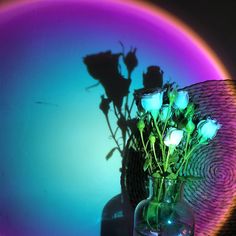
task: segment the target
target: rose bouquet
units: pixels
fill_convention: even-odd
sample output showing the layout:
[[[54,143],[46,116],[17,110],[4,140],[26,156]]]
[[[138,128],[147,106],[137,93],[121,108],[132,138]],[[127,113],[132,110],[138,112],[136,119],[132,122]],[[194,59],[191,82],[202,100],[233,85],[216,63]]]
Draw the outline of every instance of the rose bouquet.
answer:
[[[134,236],[141,235],[194,235],[194,215],[187,203],[182,198],[183,183],[186,178],[193,178],[190,176],[186,176],[186,169],[193,154],[196,149],[212,140],[221,126],[216,120],[209,117],[202,120],[197,112],[197,107],[190,99],[187,91],[183,90],[178,90],[176,84],[167,84],[162,88],[147,90],[137,90],[134,95],[135,96],[138,109],[137,120],[137,128],[138,132],[133,135],[133,146],[141,155],[144,160],[143,170],[148,172],[150,178],[149,193],[149,197],[138,204],[135,210],[134,223]]]
[[[206,119],[200,120],[199,115],[196,111],[196,105],[192,102],[191,102],[187,91],[181,90],[177,90],[177,86],[174,84],[166,84],[163,89],[155,89],[151,91],[137,90],[134,94],[138,108],[137,122],[138,134],[134,135],[135,139],[134,146],[144,155],[142,155],[145,159],[144,168],[143,166],[144,171],[148,171],[151,176],[158,177],[162,176],[172,179],[176,179],[180,174],[184,174],[190,160],[194,151],[202,145],[206,145],[209,141],[213,139],[221,126],[215,119],[208,117]]]

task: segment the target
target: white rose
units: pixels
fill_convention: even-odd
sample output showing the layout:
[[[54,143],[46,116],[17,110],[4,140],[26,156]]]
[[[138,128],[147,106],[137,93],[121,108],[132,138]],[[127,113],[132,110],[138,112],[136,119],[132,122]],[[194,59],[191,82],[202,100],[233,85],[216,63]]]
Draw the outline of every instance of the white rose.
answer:
[[[156,91],[156,92],[148,94],[143,95],[141,99],[141,104],[144,110],[150,112],[156,117],[162,105],[163,101],[163,91]]]
[[[171,117],[172,114],[171,109],[168,115],[169,106],[170,105],[166,104],[162,106],[160,114],[160,119],[163,123],[164,122]]]
[[[206,119],[208,120],[203,120],[198,123],[197,127],[199,136],[206,140],[209,139],[213,139],[215,136],[218,130],[220,129],[221,125],[215,120],[208,118]]]
[[[189,100],[189,96],[187,91],[179,91],[176,96],[175,98],[174,105],[175,108],[182,110],[186,108],[188,104]]]
[[[173,128],[169,128],[166,135],[164,139],[164,144],[167,146],[178,146],[181,141],[183,137],[183,132],[184,134],[183,130],[179,130],[175,128],[171,127]]]

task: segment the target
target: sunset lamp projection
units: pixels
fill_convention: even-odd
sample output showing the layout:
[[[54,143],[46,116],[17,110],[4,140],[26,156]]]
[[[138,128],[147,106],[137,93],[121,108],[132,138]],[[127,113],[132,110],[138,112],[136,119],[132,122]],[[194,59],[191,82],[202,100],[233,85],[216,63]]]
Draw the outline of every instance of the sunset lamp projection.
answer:
[[[185,183],[184,197],[195,212],[195,235],[216,235],[230,216],[235,204],[235,175],[236,163],[233,154],[236,147],[232,141],[236,136],[234,118],[236,104],[234,85],[226,68],[214,52],[200,37],[184,24],[160,8],[138,1],[130,1],[39,0],[6,3],[0,7],[0,114],[1,131],[0,142],[1,146],[0,169],[0,235],[13,236],[67,236],[82,235],[93,236],[97,235],[106,236],[107,227],[122,225],[114,228],[128,234],[132,228],[134,206],[146,197],[146,179],[151,169],[156,173],[158,168],[167,173],[172,155],[167,158],[169,146],[165,144],[175,145],[175,150],[179,150],[188,136],[179,125],[173,127],[166,120],[183,119],[184,127],[187,115],[189,133],[194,127],[197,141],[207,131],[212,140],[193,152],[192,160],[186,161],[178,174],[205,178]],[[165,157],[164,166],[157,162],[154,167],[147,161],[144,173],[143,169],[146,159],[155,160],[153,145],[158,146],[158,134],[154,125],[153,136],[146,136],[146,129],[151,125],[154,116],[158,118],[158,124],[163,124],[164,133],[168,130],[168,136],[164,136]],[[137,130],[138,120],[142,120],[144,145],[148,141],[147,151],[151,156],[139,162],[134,162],[135,150],[125,148],[136,140],[142,144],[140,132],[136,133],[135,139],[130,139],[131,135]],[[104,67],[98,72],[92,69],[88,57],[93,55],[105,56],[111,70],[107,72]],[[168,92],[173,81],[178,85],[175,102],[169,110]],[[197,105],[192,107],[205,116],[190,120],[187,111],[192,103]],[[130,205],[122,205],[123,190],[126,190]],[[109,84],[105,78],[103,72],[113,73]],[[137,93],[142,86],[151,90],[146,93]],[[136,89],[136,98],[140,100],[141,110],[135,105],[139,102],[132,96]],[[158,112],[149,108],[150,104],[160,107]],[[121,131],[119,137],[113,125],[118,125]],[[153,95],[163,99],[153,102]],[[193,147],[188,141],[187,152]],[[172,137],[178,137],[179,143],[173,141]],[[108,221],[112,215],[117,221]],[[176,110],[186,110],[176,115]],[[152,91],[153,86],[162,89]],[[222,115],[222,110],[227,113],[227,117]],[[134,170],[139,171],[140,175],[135,174]],[[176,185],[172,185],[173,194]]]

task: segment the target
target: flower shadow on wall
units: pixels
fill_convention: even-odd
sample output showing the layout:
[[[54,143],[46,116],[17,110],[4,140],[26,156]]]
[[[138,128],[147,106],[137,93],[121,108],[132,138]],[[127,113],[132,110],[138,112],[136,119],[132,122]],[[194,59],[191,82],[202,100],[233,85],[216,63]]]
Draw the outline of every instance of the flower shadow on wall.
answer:
[[[126,55],[123,44],[121,42],[122,52],[118,53],[113,53],[110,51],[102,52],[84,57],[84,62],[90,75],[96,80],[98,80],[98,83],[88,88],[89,89],[95,86],[102,85],[105,91],[105,94],[101,96],[100,110],[103,112],[111,134],[116,146],[109,151],[106,157],[107,160],[111,158],[114,152],[117,150],[122,158],[121,179],[121,193],[110,200],[105,206],[102,213],[101,236],[120,235],[128,236],[132,235],[133,223],[133,215],[136,204],[145,197],[145,185],[141,186],[138,184],[135,189],[131,189],[128,191],[141,191],[140,197],[133,202],[129,197],[127,186],[128,185],[127,181],[136,182],[129,177],[136,177],[127,172],[127,166],[131,163],[136,163],[135,167],[132,171],[140,176],[143,183],[147,176],[142,172],[143,164],[141,160],[137,162],[137,158],[140,158],[138,153],[128,147],[129,141],[132,133],[136,132],[136,119],[132,118],[132,110],[135,100],[129,101],[129,91],[132,80],[132,73],[138,64],[136,53],[137,49],[132,47]],[[143,83],[144,89],[150,89],[154,87],[161,87],[163,83],[163,71],[157,66],[150,66],[143,75]],[[112,116],[109,112],[113,111],[116,119],[116,125],[111,120]],[[126,71],[127,76],[125,78],[122,74],[122,69]],[[121,68],[120,59],[123,60],[124,68]]]
[[[112,156],[115,151],[118,151],[123,161],[125,154],[125,146],[128,133],[131,131],[131,122],[127,122],[127,117],[130,117],[130,111],[128,107],[128,98],[131,81],[131,73],[138,63],[135,53],[136,53],[136,49],[131,50],[126,56],[124,53],[117,53],[115,54],[110,51],[103,52],[87,56],[84,58],[84,62],[90,75],[99,82],[93,86],[89,87],[88,89],[101,84],[105,91],[105,95],[101,96],[100,110],[103,112],[112,137],[116,145],[106,156],[107,161]],[[124,183],[121,177],[121,193],[109,200],[105,206],[102,213],[101,232],[101,236],[120,235],[128,236],[133,234],[132,233],[133,211],[126,198],[124,195]],[[128,78],[123,78],[119,65],[119,59],[122,57],[128,73]],[[109,113],[111,105],[117,120],[117,126],[114,130]],[[122,141],[120,145],[118,134],[118,131],[120,131],[119,135],[121,135]],[[124,98],[125,100],[125,109],[122,110]]]

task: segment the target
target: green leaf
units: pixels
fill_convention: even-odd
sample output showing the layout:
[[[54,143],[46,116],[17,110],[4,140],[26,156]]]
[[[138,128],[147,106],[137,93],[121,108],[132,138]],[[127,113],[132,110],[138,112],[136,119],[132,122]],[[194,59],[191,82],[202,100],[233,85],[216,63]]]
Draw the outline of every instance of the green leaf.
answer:
[[[172,174],[173,172],[170,166],[168,166],[167,171],[168,173]]]
[[[151,175],[155,178],[160,178],[161,176],[159,172],[155,172],[155,173]]]
[[[151,160],[150,159],[146,159],[145,164],[144,162],[143,170],[146,171],[149,167],[151,163]]]
[[[173,179],[174,181],[177,177],[176,174],[172,173],[166,177],[169,179]]]
[[[112,156],[114,152],[114,151],[118,149],[119,148],[116,147],[112,148],[106,156],[106,158],[105,156],[106,160],[109,160]]]
[[[179,156],[177,155],[174,155],[170,156],[170,157],[169,161],[172,162],[177,163],[179,160]]]

